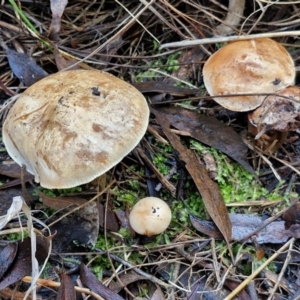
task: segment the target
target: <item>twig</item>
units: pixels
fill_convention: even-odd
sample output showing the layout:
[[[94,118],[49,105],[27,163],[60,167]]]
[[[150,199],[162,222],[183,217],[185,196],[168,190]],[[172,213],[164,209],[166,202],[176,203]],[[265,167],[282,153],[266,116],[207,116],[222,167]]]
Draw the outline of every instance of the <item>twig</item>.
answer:
[[[37,282],[37,284],[44,286],[58,288],[60,287],[61,283],[50,280],[44,279],[38,279]],[[96,299],[99,300],[104,300],[104,299],[95,293],[90,290],[89,289],[75,286],[75,288],[74,286],[76,292],[82,293],[90,295]],[[30,283],[32,282],[32,277],[30,276],[25,276],[22,280],[23,282]]]
[[[230,36],[224,37],[216,37],[200,39],[185,41],[176,42],[163,44],[160,47],[160,49],[179,47],[189,47],[198,45],[209,44],[221,43],[233,41],[244,40],[252,39],[265,38],[279,37],[292,36],[298,36],[300,35],[300,31],[299,30],[297,31],[273,32],[263,33],[259,34]]]
[[[141,269],[137,268],[128,262],[115,255],[102,251],[105,252],[102,254],[105,254],[109,256],[114,260],[122,264],[131,269],[138,274],[143,276],[149,280],[167,289],[171,287],[172,286],[168,284],[159,279],[152,275],[150,275],[142,271]],[[100,252],[102,252],[101,249]]]

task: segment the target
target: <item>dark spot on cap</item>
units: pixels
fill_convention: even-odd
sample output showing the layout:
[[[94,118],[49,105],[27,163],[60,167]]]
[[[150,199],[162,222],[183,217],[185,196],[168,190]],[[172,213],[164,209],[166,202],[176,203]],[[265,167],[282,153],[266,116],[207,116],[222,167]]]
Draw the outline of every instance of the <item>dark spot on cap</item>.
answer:
[[[274,81],[272,81],[273,86],[274,85],[279,85],[281,81],[281,79],[277,78],[276,77]]]
[[[101,132],[101,126],[99,124],[93,123],[92,126],[93,131],[96,132]]]
[[[92,94],[96,96],[100,96],[101,93],[100,92],[98,88],[99,87],[93,87],[91,88],[92,90]]]

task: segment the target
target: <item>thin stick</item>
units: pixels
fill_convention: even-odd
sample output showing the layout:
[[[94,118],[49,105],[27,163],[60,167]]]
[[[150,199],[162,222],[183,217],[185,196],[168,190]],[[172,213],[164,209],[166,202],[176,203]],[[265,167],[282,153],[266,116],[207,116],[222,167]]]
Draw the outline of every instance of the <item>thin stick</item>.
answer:
[[[61,283],[50,280],[44,279],[38,279],[37,282],[37,284],[44,286],[58,288],[60,287]],[[76,286],[74,287],[76,292],[82,293],[90,295],[96,299],[99,300],[104,300],[104,299],[95,293],[90,290],[89,289]],[[30,276],[25,276],[22,280],[23,282],[30,283],[32,282],[32,277]]]
[[[162,44],[159,49],[169,48],[180,47],[187,47],[199,45],[208,44],[222,43],[231,41],[244,40],[252,39],[265,38],[279,37],[290,36],[298,36],[300,35],[300,31],[296,31],[274,32],[263,33],[259,34],[245,35],[238,36],[216,37],[208,38],[192,40],[188,41],[188,40],[177,42]]]

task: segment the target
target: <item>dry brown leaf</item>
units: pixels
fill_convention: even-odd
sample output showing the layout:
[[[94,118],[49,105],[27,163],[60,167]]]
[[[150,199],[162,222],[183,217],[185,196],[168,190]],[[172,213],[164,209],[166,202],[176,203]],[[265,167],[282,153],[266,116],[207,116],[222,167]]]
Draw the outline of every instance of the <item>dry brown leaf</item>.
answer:
[[[124,300],[124,299],[115,292],[111,290],[107,287],[101,282],[100,282],[89,268],[83,264],[81,264],[80,271],[80,278],[83,284],[84,285],[97,294],[105,299]]]
[[[61,284],[58,290],[56,300],[76,300],[76,293],[74,288],[74,284],[72,280],[69,276],[65,274],[61,274]]]
[[[155,81],[147,81],[143,82],[133,82],[132,85],[138,89],[141,93],[167,93],[173,96],[182,96],[195,95],[199,93],[199,89],[193,89],[178,87],[171,84],[165,82]]]
[[[40,197],[44,205],[45,205],[50,208],[57,210],[63,209],[72,205],[79,205],[83,204],[87,202],[88,201],[84,199],[79,197],[53,197],[49,196],[38,190],[39,197]]]
[[[299,223],[300,219],[300,203],[298,202],[293,205],[284,213],[282,217],[285,222],[286,226],[286,228],[290,228],[291,226],[296,224]]]
[[[151,297],[151,300],[162,300],[164,299],[164,295],[160,287],[160,285],[159,287],[157,284],[156,289]]]
[[[99,229],[99,216],[97,208],[95,202],[90,202],[85,205],[78,210],[78,205],[74,204],[60,210],[54,214],[48,219],[48,223],[51,231],[56,233],[53,239],[53,249],[57,252],[76,252],[81,247],[94,247],[96,243],[98,235]]]
[[[156,115],[156,121],[161,125],[163,130],[165,134],[176,151],[178,151],[180,158],[186,163],[186,168],[190,174],[194,181],[203,199],[206,208],[209,214],[222,234],[226,242],[229,243],[231,236],[231,222],[228,215],[228,212],[218,186],[215,182],[211,180],[207,171],[204,166],[200,163],[199,159],[196,154],[192,151],[184,147],[181,142],[179,137],[175,134],[171,132],[170,128],[170,124],[163,114],[160,113],[156,110],[151,111]]]

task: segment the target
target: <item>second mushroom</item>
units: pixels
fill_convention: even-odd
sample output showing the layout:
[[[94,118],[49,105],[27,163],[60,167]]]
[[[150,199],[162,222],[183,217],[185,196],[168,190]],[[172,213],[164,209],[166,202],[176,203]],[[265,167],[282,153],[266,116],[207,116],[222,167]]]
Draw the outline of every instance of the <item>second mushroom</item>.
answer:
[[[223,47],[213,54],[206,62],[203,69],[203,77],[205,86],[208,92],[217,103],[230,110],[243,112],[252,111],[256,109],[262,105],[266,98],[266,94],[274,94],[294,84],[295,76],[295,70],[293,60],[286,49],[279,43],[271,39],[265,38],[255,39],[232,42]],[[251,132],[258,140],[260,137],[260,144],[264,150],[272,152],[278,148],[286,134],[284,133],[290,128],[288,125],[280,127],[264,126],[262,131],[262,124],[254,121],[255,112],[249,116],[251,123]],[[266,142],[262,140],[264,134],[271,130],[275,130],[277,134],[275,144],[270,148],[270,141]],[[269,114],[268,109],[259,111],[264,114]],[[267,101],[276,101],[274,97]],[[294,102],[294,97],[289,100]],[[267,119],[265,117],[256,119]],[[277,104],[273,103],[273,106]]]

